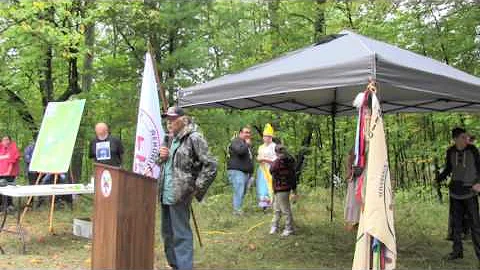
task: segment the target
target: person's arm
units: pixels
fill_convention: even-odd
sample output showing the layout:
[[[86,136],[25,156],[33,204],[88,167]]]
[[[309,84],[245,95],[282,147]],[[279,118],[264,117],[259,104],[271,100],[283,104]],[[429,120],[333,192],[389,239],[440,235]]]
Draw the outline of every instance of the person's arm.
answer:
[[[476,169],[477,175],[475,182],[478,183],[480,183],[480,155],[478,149],[474,146],[472,144],[472,152],[474,156],[474,160]]]
[[[267,161],[266,162],[270,164],[273,164],[278,158],[277,154],[276,154],[274,149],[276,148],[274,146],[273,151],[273,155],[271,155],[272,158],[271,159],[267,159]]]
[[[234,139],[231,144],[230,147],[231,151],[240,156],[243,156],[248,154],[249,149],[248,149],[249,147],[247,143],[240,139]]]
[[[264,149],[263,146],[260,146],[258,151],[257,160],[257,161],[261,163],[265,163],[272,164],[273,162],[273,160],[271,160],[267,158],[266,159],[266,155],[264,155],[263,151],[265,151],[265,147]]]
[[[6,175],[11,176],[13,172],[14,165],[19,161],[21,155],[17,147],[16,148],[16,144],[12,143],[9,147],[8,151],[8,155],[9,157],[7,160],[8,165]]]
[[[446,154],[445,165],[445,167],[443,171],[441,172],[436,180],[439,183],[445,180],[448,175],[452,172],[452,166],[450,158],[451,153],[451,149],[449,149]]]
[[[13,163],[9,163],[8,166],[8,167],[7,171],[6,176],[10,176],[12,175],[13,167]]]
[[[292,183],[292,193],[295,195],[297,195],[297,182],[295,177]]]
[[[8,158],[7,162],[13,164],[17,163],[19,160],[21,156],[20,152],[16,146],[17,145],[13,143],[9,146],[8,153]]]
[[[214,157],[210,155],[207,142],[204,138],[199,135],[193,134],[189,137],[192,141],[192,145],[195,152],[201,165],[201,168],[196,180],[195,181],[196,190],[195,195],[198,201],[201,201],[205,195],[209,187],[214,180],[216,176],[217,172],[217,162]]]
[[[474,156],[474,161],[476,169],[477,177],[476,175],[475,183],[472,187],[473,190],[478,193],[480,192],[480,155],[478,149],[474,146],[472,144],[472,152]]]
[[[278,162],[273,162],[271,165],[269,170],[271,175],[273,176],[276,172],[278,169]]]
[[[19,149],[17,148],[16,144],[14,144],[12,149],[13,153],[12,155],[13,157],[13,163],[19,162],[19,161],[21,158],[21,153]]]
[[[273,162],[274,161],[269,159],[257,157],[257,161],[261,163],[265,163],[272,164]]]
[[[273,164],[275,160],[268,159],[266,158],[262,158],[258,157],[257,160],[257,161],[270,164]]]

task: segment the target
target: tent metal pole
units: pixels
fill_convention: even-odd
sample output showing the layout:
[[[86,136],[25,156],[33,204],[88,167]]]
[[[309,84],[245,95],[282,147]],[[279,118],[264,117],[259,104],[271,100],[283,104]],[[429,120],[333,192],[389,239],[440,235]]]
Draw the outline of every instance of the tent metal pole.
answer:
[[[334,191],[335,187],[334,182],[334,175],[336,171],[336,130],[335,132],[336,126],[336,120],[337,102],[336,104],[337,89],[334,89],[334,98],[332,106],[331,118],[332,132],[331,156],[331,178],[330,185],[331,183],[330,190],[330,222],[333,222],[334,208]]]

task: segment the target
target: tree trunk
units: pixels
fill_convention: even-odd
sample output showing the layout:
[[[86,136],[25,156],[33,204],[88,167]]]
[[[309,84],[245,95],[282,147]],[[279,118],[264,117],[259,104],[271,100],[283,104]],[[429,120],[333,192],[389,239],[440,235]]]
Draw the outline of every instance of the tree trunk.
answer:
[[[299,151],[296,156],[297,165],[296,170],[297,179],[301,179],[300,178],[305,162],[307,153],[308,154],[312,139],[313,135],[314,128],[314,124],[310,122],[308,122],[306,128],[306,134],[302,141]]]
[[[54,93],[53,70],[52,64],[53,60],[53,48],[51,44],[47,44],[45,49],[45,53],[43,61],[44,61],[43,66],[40,70],[39,79],[39,86],[41,91],[42,97],[42,101],[43,109],[45,109],[49,101],[52,101],[54,98]],[[48,8],[47,13],[39,16],[39,19],[45,19],[53,24],[55,15],[55,9],[52,5],[52,7]]]
[[[401,137],[398,129],[397,128],[396,137],[396,144],[397,148],[395,152],[397,153],[396,160],[397,167],[398,173],[398,179],[399,183],[403,186],[405,185],[404,171],[406,167],[406,165],[404,162],[402,154],[401,156],[401,151],[398,151],[404,147],[400,147],[400,139]],[[401,126],[400,119],[400,115],[396,113],[396,123],[397,127]],[[405,168],[402,168],[402,164],[405,164]]]
[[[441,51],[443,55],[443,59],[447,65],[448,63],[449,65],[449,54],[443,38],[442,28],[438,19],[433,9],[432,5],[430,5],[430,12],[433,18],[434,18],[435,28],[437,32],[437,36],[439,39],[439,43]],[[447,31],[448,34],[448,28],[446,31]]]
[[[279,7],[280,3],[280,0],[269,0],[268,3],[268,11],[270,23],[270,31],[271,47],[271,51],[272,57],[276,55],[275,51],[276,49],[277,51],[280,46],[280,37],[279,39],[280,31],[280,26],[278,12]]]
[[[93,76],[94,42],[95,44],[95,22],[91,22],[85,26],[85,42],[87,49],[83,63],[83,72],[81,80],[81,89],[86,92],[90,91],[92,86]],[[85,153],[86,145],[88,148],[88,143],[85,137],[85,129],[80,128],[78,134],[74,152],[73,153],[71,165],[71,173],[73,177],[72,181],[79,181],[82,179],[83,165],[83,161]],[[85,16],[86,12],[95,5],[95,0],[85,0],[82,10],[81,15]],[[87,114],[87,108],[85,108],[85,114]]]
[[[315,11],[316,9],[316,17],[314,25],[314,42],[319,42],[322,37],[325,36],[326,32],[325,21],[325,6],[326,0],[316,0]]]
[[[89,92],[91,88],[93,71],[94,48],[95,40],[95,22],[91,22],[87,25],[85,25],[85,43],[88,49],[85,55],[83,66],[82,87],[83,91]],[[95,3],[95,0],[85,0],[84,9],[83,15],[85,11],[93,7]]]
[[[47,45],[45,53],[44,64],[43,68],[41,69],[41,73],[39,77],[39,85],[41,90],[42,96],[42,103],[44,110],[49,102],[53,100],[53,93],[54,89],[53,80],[53,74],[52,76],[53,71],[52,66],[53,50],[51,45]]]
[[[169,45],[168,46],[168,51],[169,55],[173,55],[176,49],[176,37],[177,29],[173,29],[169,31],[168,37],[168,41]],[[175,77],[175,71],[174,67],[170,67],[166,72],[167,72],[167,81],[168,85],[174,81]],[[169,104],[173,104],[175,103],[174,96],[173,94],[175,90],[171,87],[167,87],[168,102]]]

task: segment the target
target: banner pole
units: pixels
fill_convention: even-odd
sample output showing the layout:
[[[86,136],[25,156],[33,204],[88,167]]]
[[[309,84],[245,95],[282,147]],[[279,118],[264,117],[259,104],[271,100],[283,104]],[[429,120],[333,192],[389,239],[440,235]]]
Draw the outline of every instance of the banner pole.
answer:
[[[53,216],[55,205],[55,195],[52,195],[50,211],[49,216],[49,232],[52,233],[53,233]],[[58,174],[54,174],[54,185],[56,185],[58,180]]]
[[[32,203],[33,197],[34,196],[30,196],[23,210],[22,214],[20,218],[19,223],[22,223],[23,219],[27,212],[30,204]],[[40,181],[40,180],[43,176],[43,174],[39,172],[36,180],[35,185],[38,185]]]

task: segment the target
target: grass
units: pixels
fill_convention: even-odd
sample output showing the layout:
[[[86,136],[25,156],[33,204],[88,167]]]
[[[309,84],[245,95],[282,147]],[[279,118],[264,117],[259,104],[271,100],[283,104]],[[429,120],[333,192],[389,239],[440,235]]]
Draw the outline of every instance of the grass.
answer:
[[[195,268],[235,269],[257,268],[278,269],[306,268],[325,269],[351,269],[355,235],[344,230],[342,220],[343,214],[341,194],[336,200],[334,221],[330,223],[330,214],[328,210],[329,196],[326,190],[318,189],[302,192],[302,198],[293,206],[294,217],[297,228],[296,235],[285,238],[268,235],[272,213],[265,214],[256,208],[254,194],[248,194],[245,201],[246,207],[244,216],[236,217],[231,214],[231,195],[217,195],[208,197],[206,201],[200,204],[196,203],[194,207],[201,231],[204,247],[200,248],[195,242]],[[396,193],[396,225],[398,256],[397,269],[476,269],[478,262],[474,254],[471,241],[466,241],[464,248],[465,259],[454,262],[444,262],[441,258],[451,250],[451,242],[444,240],[447,229],[447,203],[439,204],[433,197],[419,198],[414,191]],[[91,242],[71,235],[73,217],[90,217],[91,205],[87,199],[81,199],[73,210],[60,210],[55,213],[55,235],[48,234],[48,209],[41,209],[28,213],[25,222],[27,233],[27,255],[19,254],[19,241],[11,234],[0,233],[0,243],[8,254],[0,256],[0,268],[90,268]],[[157,221],[156,268],[165,268],[166,264]],[[8,226],[13,229],[15,224],[15,217],[9,217]]]

